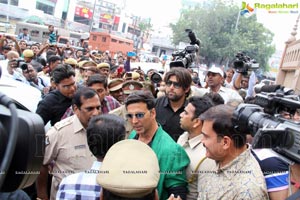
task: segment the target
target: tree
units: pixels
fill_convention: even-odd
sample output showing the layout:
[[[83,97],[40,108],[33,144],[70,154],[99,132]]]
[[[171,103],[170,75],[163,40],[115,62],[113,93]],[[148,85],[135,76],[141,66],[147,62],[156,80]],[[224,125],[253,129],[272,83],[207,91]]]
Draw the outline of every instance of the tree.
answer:
[[[146,41],[147,40],[149,36],[150,31],[152,31],[152,27],[151,20],[150,18],[146,19],[145,19],[139,22],[138,26],[141,32],[141,48],[143,48],[144,40],[144,36]]]
[[[191,28],[198,36],[201,41],[200,55],[204,58],[204,63],[209,66],[214,63],[220,65],[225,65],[229,63],[234,59],[237,52],[242,51],[247,53],[247,55],[259,62],[262,70],[265,71],[267,68],[267,62],[269,58],[275,51],[275,45],[272,44],[273,37],[273,33],[264,27],[262,24],[258,23],[255,15],[248,18],[241,16],[236,30],[235,28],[240,8],[237,6],[224,1],[214,0],[190,9],[181,10],[181,15],[178,21],[174,24],[169,24],[173,31],[173,42],[176,46],[180,41],[189,42],[188,38],[184,32],[185,28]]]

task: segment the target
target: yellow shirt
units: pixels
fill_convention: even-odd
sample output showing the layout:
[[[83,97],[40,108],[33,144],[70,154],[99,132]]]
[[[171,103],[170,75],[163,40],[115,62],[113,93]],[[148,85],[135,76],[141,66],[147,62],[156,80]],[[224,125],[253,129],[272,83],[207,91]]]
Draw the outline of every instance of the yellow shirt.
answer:
[[[218,164],[211,168],[211,170],[206,173],[201,174],[202,176],[198,181],[198,200],[207,200],[209,199],[214,200],[218,199],[231,200],[269,200],[268,195],[266,187],[265,180],[258,163],[254,157],[251,153],[250,148],[249,148],[224,167],[220,168]]]

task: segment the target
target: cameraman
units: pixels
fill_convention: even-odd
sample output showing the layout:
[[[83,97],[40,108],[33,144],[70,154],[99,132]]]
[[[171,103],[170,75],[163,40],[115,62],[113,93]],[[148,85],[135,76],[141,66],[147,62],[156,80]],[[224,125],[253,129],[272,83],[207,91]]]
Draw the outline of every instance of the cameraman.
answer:
[[[27,80],[29,85],[36,88],[41,91],[42,95],[44,95],[48,93],[50,89],[50,78],[45,76],[39,77],[37,76],[37,72],[35,68],[29,63],[27,64],[27,68],[22,68],[23,74],[23,75],[26,79]]]
[[[250,97],[254,96],[254,87],[256,83],[256,76],[254,72],[255,71],[251,71],[250,77],[248,74],[240,73],[236,71],[233,77],[233,88],[238,91],[239,91],[240,94],[241,91],[245,91],[246,94],[245,95],[244,99],[248,98],[246,97]]]
[[[7,61],[6,59],[7,64],[4,62],[0,64],[3,64],[2,69],[3,67],[3,76],[5,76],[12,79],[22,82],[26,83],[27,82],[25,77],[22,74],[22,70],[19,68],[18,63],[19,65],[18,59],[19,61],[19,54],[15,51],[9,51],[7,54]],[[4,69],[5,65],[7,70]]]

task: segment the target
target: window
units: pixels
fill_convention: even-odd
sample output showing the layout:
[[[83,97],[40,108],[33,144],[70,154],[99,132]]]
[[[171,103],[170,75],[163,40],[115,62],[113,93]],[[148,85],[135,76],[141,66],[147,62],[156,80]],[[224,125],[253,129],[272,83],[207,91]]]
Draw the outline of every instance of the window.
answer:
[[[38,37],[39,35],[39,31],[37,30],[32,30],[31,32],[30,30],[30,35],[33,37]]]
[[[18,6],[18,1],[20,0],[10,0],[10,5]],[[7,4],[8,4],[8,0],[0,0],[0,3]]]
[[[106,37],[102,37],[102,42],[106,42]]]
[[[43,32],[42,37],[43,38],[49,38],[49,32]]]
[[[59,38],[58,41],[58,43],[65,44],[66,44],[70,41],[66,38]]]
[[[111,42],[117,43],[117,40],[115,39],[111,39]]]
[[[119,41],[119,44],[124,44],[124,41]]]
[[[95,35],[94,34],[92,40],[95,41],[97,40],[97,36]]]
[[[52,6],[47,5],[40,2],[37,2],[36,5],[36,9],[43,11],[44,11],[44,13],[52,15],[54,14],[54,7]]]

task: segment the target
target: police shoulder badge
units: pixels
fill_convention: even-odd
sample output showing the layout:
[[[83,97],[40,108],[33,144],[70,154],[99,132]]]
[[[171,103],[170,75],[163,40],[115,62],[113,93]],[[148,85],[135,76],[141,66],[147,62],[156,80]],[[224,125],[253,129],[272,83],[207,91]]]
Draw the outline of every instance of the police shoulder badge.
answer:
[[[48,136],[46,136],[45,140],[45,144],[46,146],[50,144],[50,141]]]
[[[134,85],[132,84],[130,84],[129,87],[130,90],[134,90]]]

